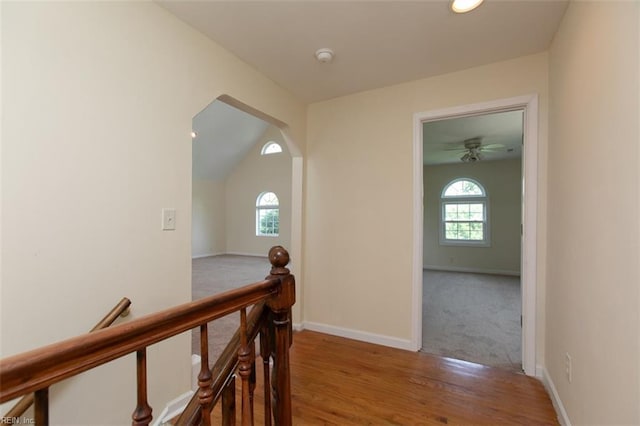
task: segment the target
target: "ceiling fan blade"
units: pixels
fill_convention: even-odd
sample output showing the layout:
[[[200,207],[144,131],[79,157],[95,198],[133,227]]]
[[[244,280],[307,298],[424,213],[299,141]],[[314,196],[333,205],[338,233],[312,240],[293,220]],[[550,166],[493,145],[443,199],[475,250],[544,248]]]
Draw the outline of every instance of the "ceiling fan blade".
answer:
[[[494,149],[505,148],[505,145],[497,143],[493,143],[495,144],[490,144],[482,145],[480,146],[484,149]]]

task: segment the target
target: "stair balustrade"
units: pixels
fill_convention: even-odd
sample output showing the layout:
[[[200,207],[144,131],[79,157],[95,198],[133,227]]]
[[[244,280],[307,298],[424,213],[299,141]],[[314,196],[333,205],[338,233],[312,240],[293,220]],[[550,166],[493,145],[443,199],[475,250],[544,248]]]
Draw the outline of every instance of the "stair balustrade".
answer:
[[[260,353],[264,367],[264,405],[265,425],[288,426],[292,424],[289,349],[292,342],[291,308],[295,302],[295,280],[286,267],[290,256],[282,246],[275,246],[268,252],[272,270],[265,280],[236,289],[187,303],[124,323],[0,360],[0,403],[35,392],[35,424],[47,426],[49,419],[49,387],[71,377],[131,353],[136,353],[137,400],[132,415],[132,425],[148,425],[152,420],[152,408],[147,401],[147,347],[176,335],[196,328],[200,329],[201,364],[198,379],[198,390],[176,422],[180,425],[210,425],[212,408],[221,398],[223,424],[236,424],[235,383],[238,376],[242,385],[241,412],[242,425],[253,425],[253,395],[256,384],[256,361],[255,340],[260,337]],[[208,323],[234,312],[239,312],[242,324],[213,366],[209,369]],[[273,371],[268,370],[273,362]]]

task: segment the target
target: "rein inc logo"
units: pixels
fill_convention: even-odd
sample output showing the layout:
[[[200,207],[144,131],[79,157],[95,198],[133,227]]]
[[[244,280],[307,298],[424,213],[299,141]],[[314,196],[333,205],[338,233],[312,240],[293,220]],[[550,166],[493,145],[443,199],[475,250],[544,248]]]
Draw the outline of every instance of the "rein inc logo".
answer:
[[[34,418],[24,417],[1,417],[1,423],[7,425],[28,424],[35,424],[35,420]]]

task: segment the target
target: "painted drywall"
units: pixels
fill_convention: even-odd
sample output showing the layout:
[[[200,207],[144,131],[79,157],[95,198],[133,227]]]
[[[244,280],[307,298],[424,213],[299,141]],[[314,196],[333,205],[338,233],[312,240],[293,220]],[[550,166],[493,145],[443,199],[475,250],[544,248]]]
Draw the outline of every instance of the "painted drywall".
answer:
[[[539,210],[545,212],[546,188],[547,84],[548,68],[546,52],[449,74],[365,92],[310,105],[308,111],[307,136],[304,296],[305,321],[401,339],[408,342],[411,338],[412,246],[414,230],[412,223],[413,197],[413,113],[535,93],[539,93]],[[538,272],[537,359],[542,363],[544,338],[544,266],[545,240],[541,238],[538,246],[540,263]],[[538,229],[542,236],[546,234],[545,215],[540,215]]]
[[[262,256],[266,256],[270,248],[275,245],[290,247],[291,221],[291,213],[292,167],[291,156],[280,132],[276,127],[270,126],[250,151],[232,172],[226,181],[226,230],[227,240],[226,249],[227,253],[237,253]],[[264,192],[274,192],[279,199],[280,211],[280,232],[278,236],[256,236],[256,202],[259,195]],[[269,140],[279,143],[283,149],[282,153],[266,155],[261,155],[262,148]]]
[[[639,48],[640,2],[571,2],[550,50],[550,91],[548,236],[546,365],[571,422],[575,424],[640,424],[640,324],[639,221],[639,158],[640,132],[638,128],[640,83]],[[572,382],[568,382],[565,373],[565,356],[568,352],[572,360]]]
[[[191,117],[220,95],[227,94],[287,124],[293,142],[304,143],[306,108],[286,91],[152,2],[2,2],[2,220],[1,357],[13,354],[85,332],[124,295],[132,299],[132,313],[127,320],[190,300],[191,260]],[[135,356],[129,356],[52,389],[51,424],[127,423],[135,406]],[[150,401],[157,416],[167,402],[190,388],[190,334],[150,347],[148,355]],[[161,231],[161,208],[176,208],[176,231]]]
[[[194,179],[192,185],[192,249],[191,253],[193,257],[202,257],[220,254],[226,252],[226,232],[225,219],[226,215],[225,192],[225,185],[224,181],[219,181],[198,179]]]
[[[520,271],[520,251],[521,191],[522,185],[520,160],[451,164],[424,167],[423,179],[424,183],[424,241],[423,259],[425,268],[448,270],[455,270],[518,275]],[[440,245],[440,202],[443,189],[449,182],[462,177],[472,178],[483,186],[488,196],[488,206],[490,241],[490,247],[477,247]]]

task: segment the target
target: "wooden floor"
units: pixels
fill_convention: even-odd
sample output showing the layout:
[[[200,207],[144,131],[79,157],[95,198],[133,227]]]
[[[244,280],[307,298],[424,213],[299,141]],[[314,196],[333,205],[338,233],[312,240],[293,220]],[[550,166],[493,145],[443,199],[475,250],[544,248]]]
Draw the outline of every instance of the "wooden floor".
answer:
[[[472,424],[558,424],[552,404],[542,384],[534,378],[498,369],[422,353],[404,351],[308,331],[294,334],[291,358],[293,420],[295,425],[389,425]],[[261,379],[263,371],[258,369],[258,386],[255,397],[255,424],[263,424]],[[219,406],[213,413],[213,424],[220,424]],[[237,412],[242,411],[239,393],[237,399]]]

